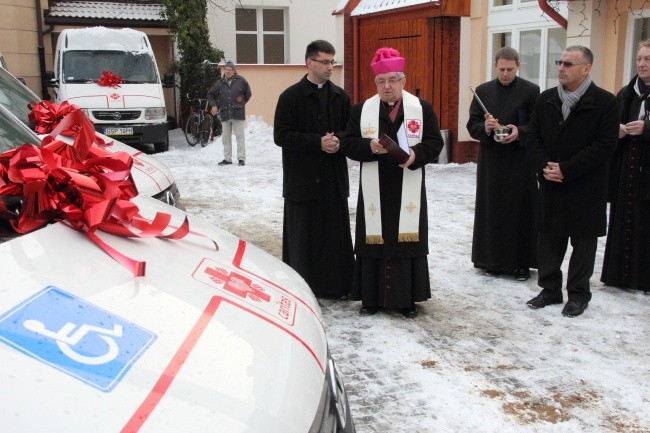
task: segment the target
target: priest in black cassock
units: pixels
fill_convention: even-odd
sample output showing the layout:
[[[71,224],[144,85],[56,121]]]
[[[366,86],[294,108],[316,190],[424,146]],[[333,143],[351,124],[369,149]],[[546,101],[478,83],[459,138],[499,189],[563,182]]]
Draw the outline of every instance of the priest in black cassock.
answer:
[[[338,137],[345,127],[349,116],[350,102],[348,94],[329,80],[336,63],[334,59],[335,49],[328,41],[318,40],[307,45],[305,60],[308,72],[299,82],[289,87],[279,96],[274,119],[274,141],[282,150],[284,211],[283,228],[282,259],[303,277],[317,297],[347,297],[350,291],[354,261],[348,204],[349,188],[348,170],[346,157],[340,150],[340,141]]]
[[[619,92],[618,97],[621,113],[618,147],[612,161],[609,179],[609,199],[610,204],[609,223],[601,281],[610,286],[650,291],[650,100],[650,39],[640,42],[636,60],[637,74],[628,85]]]
[[[342,138],[342,149],[349,158],[361,162],[359,195],[357,204],[355,246],[356,259],[353,278],[351,300],[362,300],[361,315],[372,315],[382,308],[395,309],[411,319],[419,314],[415,303],[431,298],[428,261],[428,221],[424,166],[435,161],[443,146],[438,120],[431,104],[405,91],[404,59],[397,50],[390,48],[379,48],[371,63],[377,87],[377,94],[352,108],[349,122]],[[395,159],[379,141],[383,133],[403,148],[395,153],[403,152],[404,160]]]
[[[477,87],[476,92],[488,114],[475,97],[471,104],[467,128],[472,138],[480,141],[477,170],[475,213],[473,233],[472,258],[473,265],[492,275],[513,275],[517,280],[524,281],[530,277],[530,268],[536,268],[536,247],[537,237],[535,223],[537,184],[535,173],[529,162],[524,142],[526,126],[540,91],[538,86],[517,76],[520,65],[518,52],[510,47],[504,47],[495,54],[495,68],[498,77]],[[498,126],[507,127],[505,138],[496,134]]]

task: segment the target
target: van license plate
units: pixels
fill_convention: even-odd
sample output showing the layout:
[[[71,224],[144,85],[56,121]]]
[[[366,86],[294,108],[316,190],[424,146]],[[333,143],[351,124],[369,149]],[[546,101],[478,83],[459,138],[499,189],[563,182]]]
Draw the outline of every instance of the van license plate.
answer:
[[[104,128],[104,134],[107,135],[133,135],[133,128],[131,127],[107,127],[109,128]]]

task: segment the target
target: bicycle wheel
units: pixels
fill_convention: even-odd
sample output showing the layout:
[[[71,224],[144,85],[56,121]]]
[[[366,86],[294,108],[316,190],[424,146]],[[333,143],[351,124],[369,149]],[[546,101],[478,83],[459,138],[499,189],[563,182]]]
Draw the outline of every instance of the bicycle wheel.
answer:
[[[210,114],[206,114],[202,116],[201,123],[199,128],[201,132],[200,137],[201,146],[206,147],[210,139],[212,122],[212,118]]]
[[[187,141],[190,146],[195,146],[199,141],[200,137],[199,130],[199,126],[196,116],[192,115],[188,118],[186,123],[185,132],[185,136]]]

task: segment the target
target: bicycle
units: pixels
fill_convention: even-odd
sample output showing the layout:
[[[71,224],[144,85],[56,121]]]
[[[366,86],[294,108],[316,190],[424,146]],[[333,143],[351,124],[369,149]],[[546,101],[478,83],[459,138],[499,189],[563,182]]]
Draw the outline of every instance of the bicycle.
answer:
[[[197,104],[194,105],[194,110],[188,119],[184,130],[186,139],[190,146],[194,146],[199,142],[203,148],[207,145],[210,140],[212,132],[213,117],[210,114],[207,99],[201,98],[196,98]],[[202,101],[205,101],[205,108],[202,107]]]

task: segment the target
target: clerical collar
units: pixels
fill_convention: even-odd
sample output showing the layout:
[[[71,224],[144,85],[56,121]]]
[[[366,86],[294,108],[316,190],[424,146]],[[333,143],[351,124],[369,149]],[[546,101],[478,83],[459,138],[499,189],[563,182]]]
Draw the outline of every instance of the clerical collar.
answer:
[[[322,89],[326,82],[321,83],[317,83],[313,81],[308,76],[306,77],[308,81],[316,86],[319,90]]]
[[[398,101],[388,102],[382,101],[382,104],[389,110],[391,110],[399,100]],[[401,98],[400,99],[401,101]]]

